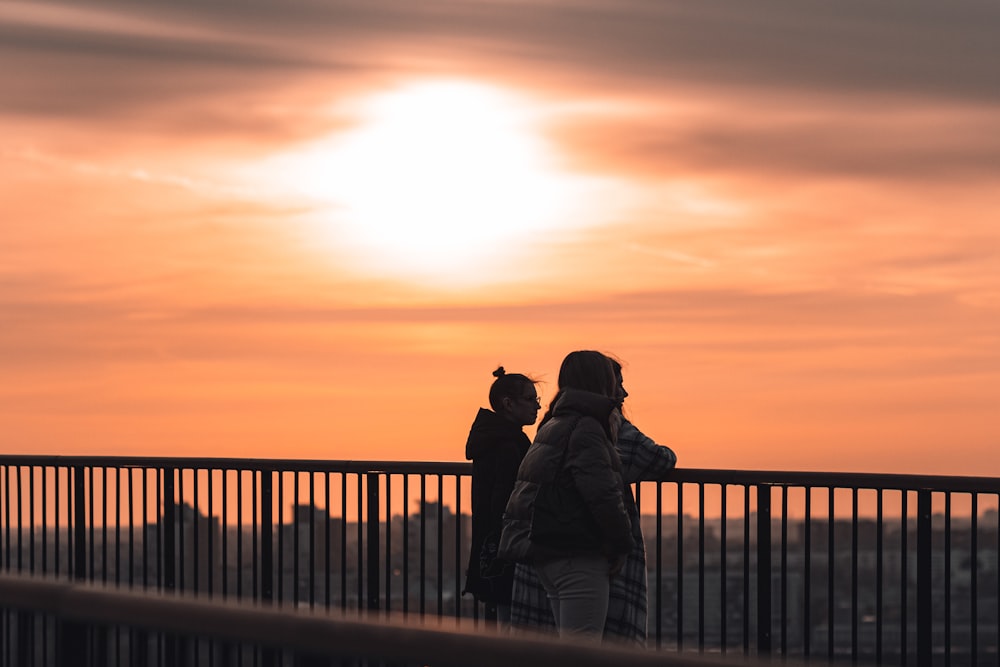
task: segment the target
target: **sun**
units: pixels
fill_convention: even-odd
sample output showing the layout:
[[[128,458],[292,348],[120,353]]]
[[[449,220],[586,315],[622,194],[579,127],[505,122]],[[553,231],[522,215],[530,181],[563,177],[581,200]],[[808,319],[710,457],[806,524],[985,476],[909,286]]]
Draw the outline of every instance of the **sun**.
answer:
[[[415,278],[484,282],[497,265],[508,264],[533,243],[540,233],[579,225],[587,218],[597,179],[564,171],[558,167],[557,153],[540,128],[546,112],[538,104],[500,88],[462,81],[416,82],[356,100],[350,108],[357,121],[350,129],[302,147],[271,161],[268,172],[281,174],[287,184],[312,202],[311,222],[316,243],[334,245],[357,270]]]

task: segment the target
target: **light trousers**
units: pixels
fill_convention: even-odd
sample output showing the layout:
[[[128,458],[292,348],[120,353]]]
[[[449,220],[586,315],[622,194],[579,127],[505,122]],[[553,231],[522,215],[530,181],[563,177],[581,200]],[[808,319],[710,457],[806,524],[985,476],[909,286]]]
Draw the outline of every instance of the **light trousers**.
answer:
[[[533,566],[540,581],[546,590],[560,637],[565,638],[601,641],[608,610],[610,583],[608,558],[598,555],[580,555],[537,562]]]

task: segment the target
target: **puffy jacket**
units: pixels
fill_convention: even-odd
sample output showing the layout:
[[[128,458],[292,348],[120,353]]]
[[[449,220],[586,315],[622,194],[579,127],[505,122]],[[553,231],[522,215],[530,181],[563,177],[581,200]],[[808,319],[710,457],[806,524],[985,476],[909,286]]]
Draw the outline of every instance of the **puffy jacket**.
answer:
[[[500,556],[509,560],[524,562],[584,553],[603,553],[612,558],[627,554],[632,547],[631,526],[624,504],[624,485],[621,473],[621,463],[614,446],[610,424],[616,405],[612,399],[595,393],[577,390],[565,390],[554,404],[550,418],[542,424],[518,471],[517,480],[504,514],[504,525],[500,547]],[[572,486],[578,491],[589,516],[587,536],[564,547],[533,543],[531,537],[532,516],[539,486],[544,483]]]

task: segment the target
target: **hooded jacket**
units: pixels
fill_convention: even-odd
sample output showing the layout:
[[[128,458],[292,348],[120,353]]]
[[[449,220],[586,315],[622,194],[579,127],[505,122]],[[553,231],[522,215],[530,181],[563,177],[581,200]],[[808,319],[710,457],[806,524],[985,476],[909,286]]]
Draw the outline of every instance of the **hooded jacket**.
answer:
[[[612,399],[595,393],[578,390],[565,390],[553,406],[551,416],[540,426],[534,442],[520,466],[514,489],[507,504],[500,547],[500,557],[520,562],[557,558],[583,553],[603,553],[612,558],[627,554],[632,547],[631,524],[624,505],[624,484],[621,472],[621,462],[614,446],[611,423],[616,403]],[[535,501],[541,484],[573,487],[579,493],[588,516],[584,535],[563,547],[534,543],[531,537]]]
[[[466,445],[466,458],[473,461],[472,490],[472,528],[471,547],[464,590],[474,595],[480,601],[506,604],[510,602],[513,573],[511,567],[504,575],[485,579],[480,572],[480,556],[484,542],[490,539],[497,543],[501,533],[504,509],[514,485],[518,468],[530,445],[530,440],[520,426],[487,409],[480,409],[471,428]]]

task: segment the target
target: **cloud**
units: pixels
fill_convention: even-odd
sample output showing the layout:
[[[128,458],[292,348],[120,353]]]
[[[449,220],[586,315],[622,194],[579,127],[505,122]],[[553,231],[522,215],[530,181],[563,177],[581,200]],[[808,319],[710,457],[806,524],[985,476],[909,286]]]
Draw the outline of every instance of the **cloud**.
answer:
[[[946,98],[983,103],[1000,101],[991,63],[997,54],[994,27],[1000,19],[1000,7],[985,3],[917,4],[894,0],[873,5],[863,0],[847,0],[830,6],[786,0],[727,1],[567,0],[527,6],[516,2],[458,2],[454,0],[402,3],[391,0],[298,0],[277,4],[91,2],[87,4],[10,3],[0,15],[3,61],[30,65],[55,78],[52,87],[33,90],[39,98],[60,92],[55,83],[68,84],[80,77],[103,92],[114,92],[119,106],[154,94],[167,99],[214,85],[226,88],[275,85],[279,78],[321,72],[329,76],[337,66],[363,71],[441,65],[434,60],[447,59],[452,69],[490,65],[499,70],[515,66],[551,71],[553,79],[601,81],[610,90],[656,89],[668,96],[672,86],[733,91],[758,89],[775,95],[863,97]],[[24,83],[5,103],[15,108],[31,108]],[[99,104],[105,95],[67,95],[69,105]],[[5,88],[19,80],[6,67]],[[147,79],[152,72],[168,78],[165,85]]]

